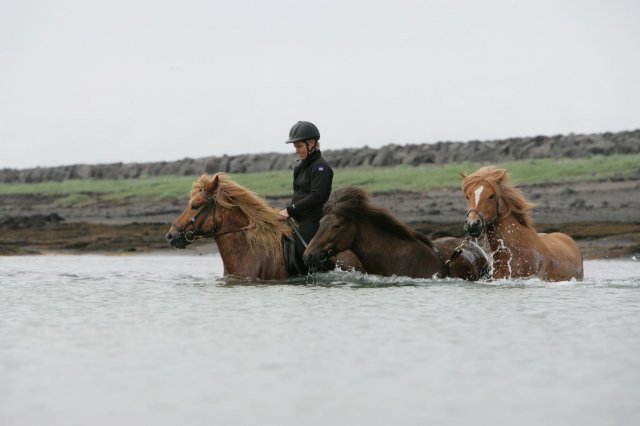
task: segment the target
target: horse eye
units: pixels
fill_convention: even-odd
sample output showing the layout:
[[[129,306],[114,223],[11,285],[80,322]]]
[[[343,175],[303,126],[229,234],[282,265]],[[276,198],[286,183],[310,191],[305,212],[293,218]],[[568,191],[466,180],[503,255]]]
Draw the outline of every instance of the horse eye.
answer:
[[[466,198],[467,202],[469,199],[469,197],[467,195]]]
[[[489,197],[489,199],[494,199],[495,198],[495,194],[491,194]]]
[[[200,206],[197,204],[192,204],[191,208],[193,209],[191,210],[195,210],[199,209]]]
[[[336,224],[332,226],[332,229],[336,229],[340,228],[342,224]]]

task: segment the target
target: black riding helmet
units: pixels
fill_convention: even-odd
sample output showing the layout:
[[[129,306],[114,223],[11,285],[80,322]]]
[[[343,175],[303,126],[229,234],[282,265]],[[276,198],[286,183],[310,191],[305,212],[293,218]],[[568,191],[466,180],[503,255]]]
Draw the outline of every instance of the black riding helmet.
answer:
[[[318,141],[320,138],[320,134],[318,129],[313,123],[305,121],[298,121],[291,129],[289,135],[289,139],[284,143],[292,143],[300,141],[305,141],[311,139]]]

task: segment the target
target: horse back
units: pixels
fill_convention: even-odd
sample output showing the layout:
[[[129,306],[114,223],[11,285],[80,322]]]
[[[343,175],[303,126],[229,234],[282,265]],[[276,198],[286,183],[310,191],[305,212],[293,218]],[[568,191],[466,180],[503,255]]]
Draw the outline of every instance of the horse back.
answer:
[[[582,256],[579,248],[576,242],[571,237],[566,234],[558,232],[552,233],[538,233],[539,236],[548,250],[550,255],[553,256],[565,259],[577,261],[582,261]]]

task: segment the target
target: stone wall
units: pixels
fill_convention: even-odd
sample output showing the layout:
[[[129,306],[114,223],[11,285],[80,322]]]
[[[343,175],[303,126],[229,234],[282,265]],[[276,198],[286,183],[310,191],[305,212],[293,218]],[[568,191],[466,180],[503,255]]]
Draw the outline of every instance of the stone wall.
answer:
[[[582,135],[564,135],[515,138],[499,140],[402,145],[390,144],[377,149],[367,147],[330,150],[322,152],[334,168],[361,167],[385,167],[403,165],[440,164],[465,161],[482,161],[498,163],[505,161],[538,158],[576,158],[599,154],[605,155],[635,153],[640,153],[640,129],[630,131]],[[23,169],[0,169],[0,182],[32,183],[46,181],[60,181],[68,179],[132,179],[144,176],[177,175],[196,175],[215,172],[244,173],[291,169],[297,159],[294,154],[263,153],[193,159],[189,158],[170,162],[132,163],[120,163],[91,165],[81,164],[55,167]]]

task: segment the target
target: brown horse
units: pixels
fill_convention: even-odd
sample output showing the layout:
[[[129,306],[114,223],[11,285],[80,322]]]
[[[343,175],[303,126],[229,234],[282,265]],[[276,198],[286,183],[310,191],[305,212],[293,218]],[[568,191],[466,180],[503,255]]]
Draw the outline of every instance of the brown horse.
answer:
[[[469,235],[476,238],[485,233],[493,254],[493,277],[497,279],[506,278],[518,278],[534,276],[546,281],[583,280],[583,257],[575,241],[564,233],[537,233],[529,212],[535,205],[527,200],[523,194],[515,185],[511,184],[506,170],[487,165],[468,176],[463,175],[462,188],[467,200],[467,216],[465,228]]]
[[[488,260],[483,250],[470,241],[465,246],[462,239],[454,238],[442,238],[432,241],[411,229],[392,215],[388,210],[376,207],[371,204],[371,196],[361,188],[349,187],[334,192],[324,207],[325,216],[321,219],[319,229],[305,251],[304,260],[309,265],[319,264],[324,258],[336,252],[350,250],[356,254],[367,273],[389,276],[395,275],[415,278],[448,277],[462,278],[468,280],[477,280],[487,276],[489,268]],[[451,263],[447,261],[456,257]]]
[[[286,264],[283,249],[283,238],[292,238],[292,228],[285,222],[281,221],[276,210],[268,206],[264,200],[252,192],[234,182],[226,174],[218,173],[212,177],[203,175],[193,183],[190,200],[188,206],[172,225],[166,236],[167,241],[174,247],[182,249],[195,240],[202,237],[214,237],[224,265],[224,275],[245,279],[280,280],[289,278],[289,269]],[[351,253],[342,253],[337,258],[337,263],[347,268],[352,266],[357,267],[355,256]]]

